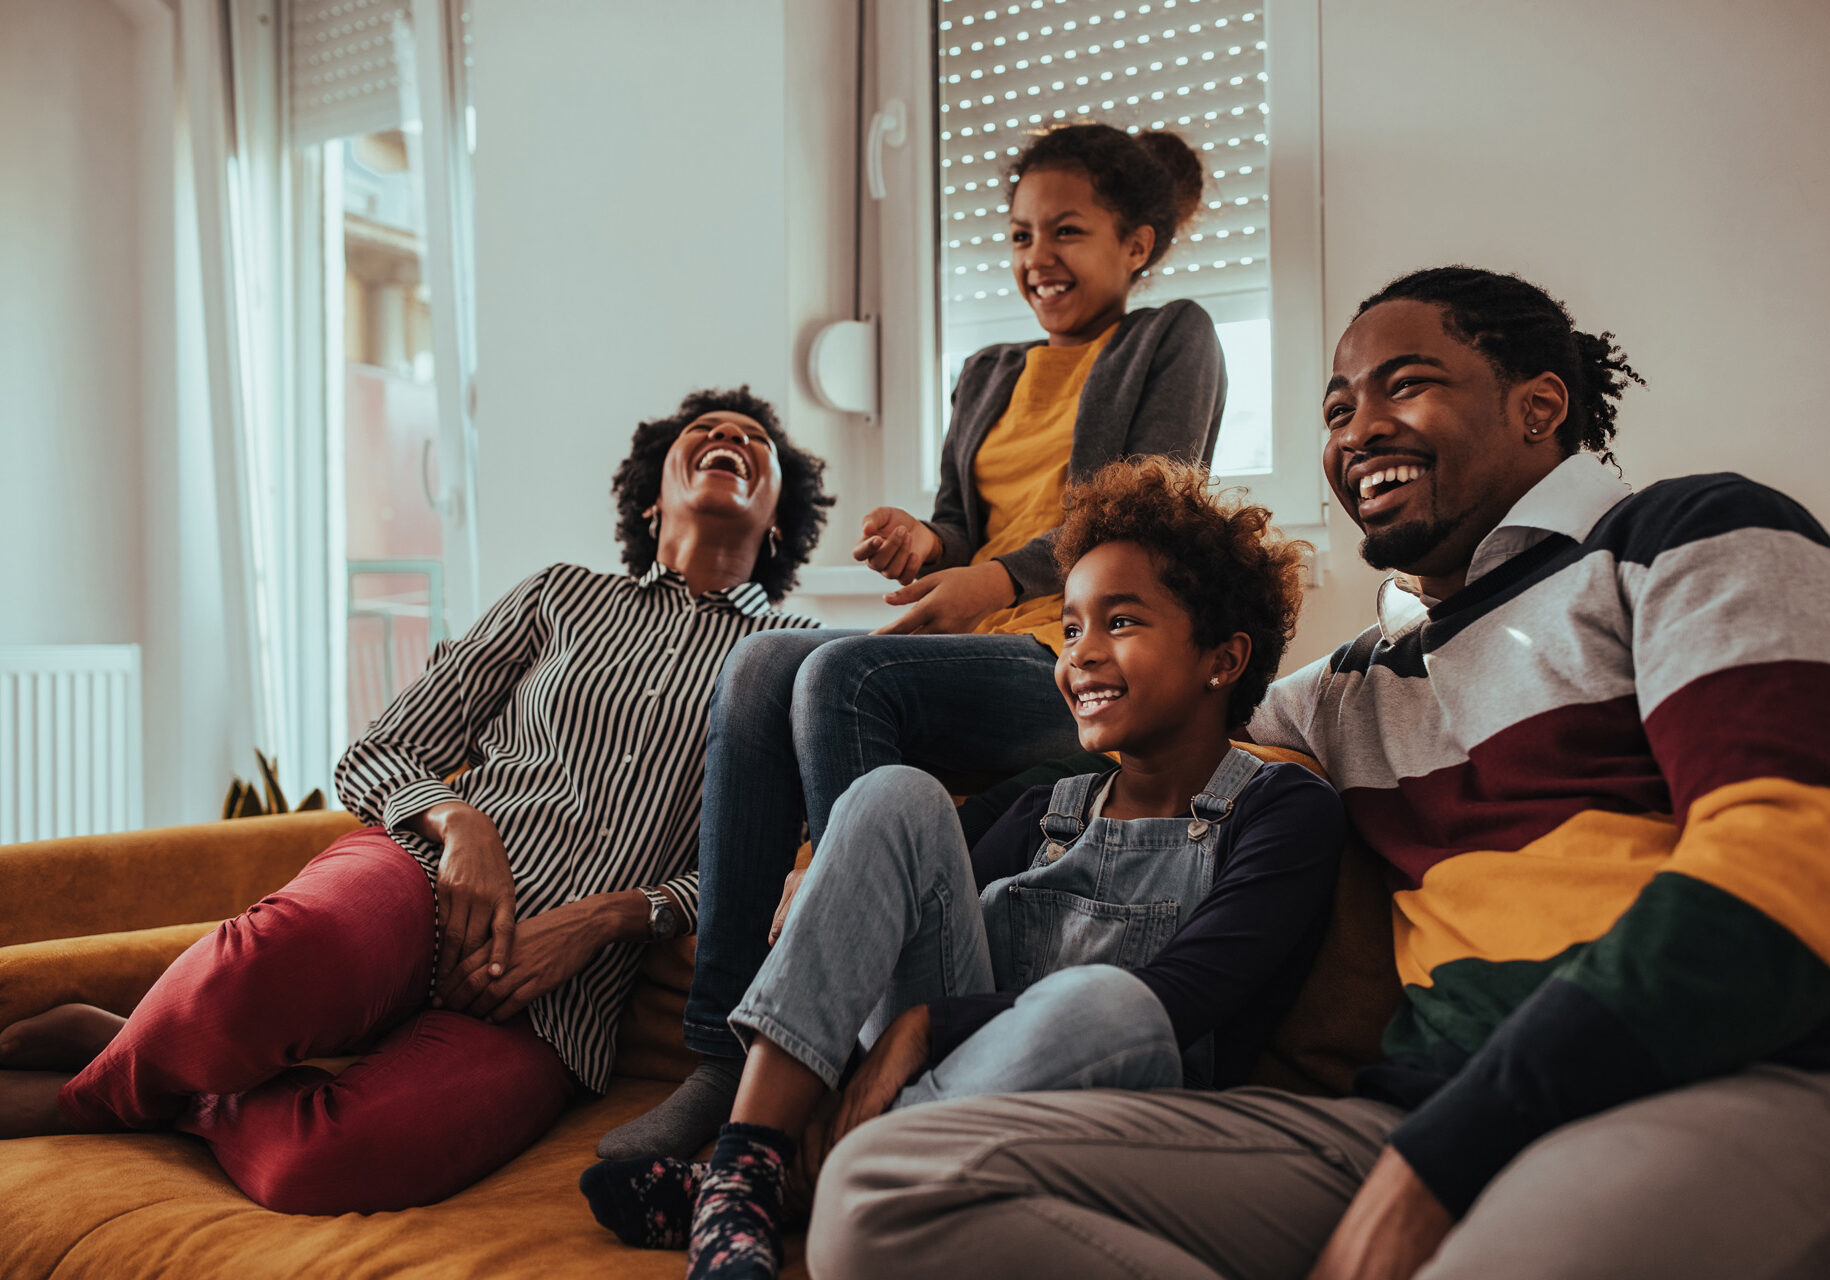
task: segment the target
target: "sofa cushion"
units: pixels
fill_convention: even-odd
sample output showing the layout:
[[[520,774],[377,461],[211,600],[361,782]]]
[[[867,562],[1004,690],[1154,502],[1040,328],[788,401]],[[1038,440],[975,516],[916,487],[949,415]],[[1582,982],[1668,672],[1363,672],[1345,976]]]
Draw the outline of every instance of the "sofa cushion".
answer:
[[[383,1277],[680,1277],[685,1271],[684,1253],[627,1250],[593,1220],[576,1185],[600,1134],[657,1104],[671,1088],[666,1083],[618,1078],[604,1097],[576,1105],[534,1148],[473,1187],[435,1205],[392,1213],[311,1217],[277,1214],[254,1205],[225,1178],[204,1142],[181,1135],[90,1135],[16,1140],[0,1145],[0,1203],[6,1206],[0,1272],[15,1280],[115,1280],[122,1275],[210,1280],[260,1280],[265,1277],[322,1277],[326,1280],[379,1280]],[[804,1276],[797,1239],[789,1241],[790,1276]]]

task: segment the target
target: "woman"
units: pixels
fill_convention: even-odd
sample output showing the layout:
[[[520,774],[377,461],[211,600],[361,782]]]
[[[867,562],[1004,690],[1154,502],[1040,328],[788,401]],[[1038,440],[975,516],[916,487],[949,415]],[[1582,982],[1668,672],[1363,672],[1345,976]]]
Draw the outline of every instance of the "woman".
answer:
[[[1265,764],[1228,741],[1262,698],[1292,631],[1301,597],[1300,545],[1269,540],[1262,507],[1217,507],[1207,496],[1204,468],[1116,463],[1074,490],[1056,550],[1066,576],[1063,647],[1054,678],[1086,750],[1121,753],[1122,765],[1031,790],[968,852],[943,787],[904,765],[876,769],[846,792],[774,949],[731,1021],[750,1046],[734,1111],[708,1166],[642,1159],[597,1166],[581,1182],[599,1218],[629,1243],[678,1248],[690,1238],[693,1277],[773,1274],[783,1175],[822,1096],[839,1085],[860,1032],[875,1041],[807,1163],[814,1170],[827,1144],[888,1108],[977,1094],[1088,1087],[1222,1087],[1242,1083],[1280,1015],[1294,999],[1319,943],[1346,823],[1330,787],[1298,764]]]
[[[713,699],[700,856],[706,896],[685,1038],[703,1057],[697,1070],[661,1108],[604,1136],[599,1156],[690,1155],[712,1137],[734,1098],[742,1050],[726,1021],[765,957],[771,914],[799,844],[802,816],[817,850],[837,796],[872,768],[904,761],[954,772],[1001,776],[1074,751],[1074,723],[1054,691],[1052,668],[1060,646],[1060,577],[1052,552],[1064,485],[1117,458],[1144,454],[1210,460],[1224,400],[1224,367],[1211,320],[1190,301],[1127,312],[1128,297],[1200,204],[1203,170],[1194,152],[1176,136],[1081,123],[1036,137],[1011,165],[1010,250],[1014,281],[1044,330],[1044,340],[988,347],[968,359],[957,385],[935,512],[925,524],[899,509],[872,511],[853,555],[904,585],[885,598],[910,608],[879,635],[832,630],[762,638],[738,647]]]
[[[372,1212],[429,1203],[454,1193],[513,1157],[549,1127],[578,1088],[602,1091],[613,1063],[616,1021],[647,941],[693,929],[697,894],[693,875],[706,701],[724,655],[744,635],[815,624],[770,607],[790,590],[824,523],[823,463],[788,442],[769,405],[744,390],[690,394],[673,417],[643,424],[614,484],[630,576],[555,564],[510,591],[462,639],[441,645],[425,670],[344,754],[335,778],[343,802],[372,825],[335,843],[286,886],[181,955],[127,1019],[87,1006],[63,1006],[0,1033],[0,1066],[41,1069],[0,1071],[0,1136],[173,1128],[205,1137],[230,1177],[261,1205],[296,1213]],[[335,1079],[300,1060],[349,1053],[363,1056]]]

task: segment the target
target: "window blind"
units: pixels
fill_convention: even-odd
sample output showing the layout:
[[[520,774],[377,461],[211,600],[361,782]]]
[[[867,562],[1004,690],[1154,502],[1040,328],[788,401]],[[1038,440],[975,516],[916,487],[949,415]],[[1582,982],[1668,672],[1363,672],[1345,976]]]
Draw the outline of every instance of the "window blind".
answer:
[[[304,146],[391,129],[420,118],[411,76],[413,41],[409,0],[293,0],[288,6],[288,89],[293,145]]]
[[[1267,85],[1263,12],[1231,0],[1152,0],[1138,4],[1107,0],[940,0],[938,19],[941,292],[947,328],[1028,313],[1012,282],[1007,231],[1009,188],[1002,171],[1036,131],[1060,123],[1089,118],[1130,130],[1172,128],[1194,147],[1207,172],[1203,208],[1158,267],[1157,297],[1257,291],[1268,286]]]

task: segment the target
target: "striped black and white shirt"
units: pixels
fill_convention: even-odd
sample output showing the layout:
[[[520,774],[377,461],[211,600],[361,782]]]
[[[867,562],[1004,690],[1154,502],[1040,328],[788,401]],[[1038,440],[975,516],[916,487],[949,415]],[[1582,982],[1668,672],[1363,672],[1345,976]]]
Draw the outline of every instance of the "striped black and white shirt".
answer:
[[[697,927],[697,853],[708,702],[723,659],[740,638],[769,629],[816,627],[815,619],[774,611],[756,582],[694,597],[681,576],[657,564],[638,579],[560,563],[531,576],[495,604],[464,637],[438,645],[421,678],[395,698],[340,760],[334,779],[342,803],[368,823],[381,825],[436,878],[442,848],[403,825],[442,800],[463,800],[493,820],[508,854],[520,920],[590,895],[665,884],[684,906],[683,932]],[[642,943],[607,945],[582,972],[528,1007],[533,1026],[588,1088],[606,1088],[615,1055],[616,1023],[642,959]],[[449,785],[441,779],[468,765]]]

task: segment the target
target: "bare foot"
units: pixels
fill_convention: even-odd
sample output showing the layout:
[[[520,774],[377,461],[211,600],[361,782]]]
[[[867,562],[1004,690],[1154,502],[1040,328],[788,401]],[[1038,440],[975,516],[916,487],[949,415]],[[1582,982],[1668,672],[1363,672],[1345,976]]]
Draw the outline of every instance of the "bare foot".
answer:
[[[20,1020],[0,1031],[0,1067],[18,1070],[76,1072],[86,1067],[111,1041],[125,1023],[124,1017],[92,1005],[73,1003],[60,1005],[32,1018]]]
[[[0,1140],[74,1132],[57,1105],[58,1091],[72,1077],[69,1073],[14,1070],[0,1070]]]

